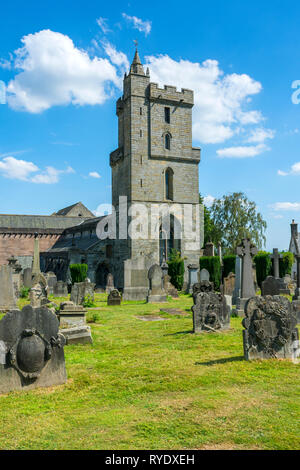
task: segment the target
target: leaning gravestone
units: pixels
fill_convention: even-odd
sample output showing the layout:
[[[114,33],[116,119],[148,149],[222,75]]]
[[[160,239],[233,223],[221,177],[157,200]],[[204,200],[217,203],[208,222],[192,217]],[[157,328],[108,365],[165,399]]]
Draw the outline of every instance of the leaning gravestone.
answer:
[[[261,294],[264,296],[269,295],[273,296],[276,295],[285,294],[289,295],[291,293],[290,292],[287,286],[281,278],[276,278],[272,276],[268,276],[262,283],[261,290]]]
[[[258,296],[249,299],[245,307],[245,317],[242,322],[244,329],[243,333],[244,355],[246,360],[258,359],[281,358],[288,358],[295,359],[299,345],[299,335],[296,327],[297,321],[292,308],[291,304],[287,298],[280,296],[266,296],[264,297]]]
[[[13,283],[12,273],[12,269],[9,265],[0,266],[0,311],[5,311],[16,307],[16,302],[15,291]]]
[[[205,281],[205,284],[196,284],[194,287],[193,296],[194,304],[192,308],[193,316],[193,329],[194,333],[205,331],[214,332],[230,328],[230,315],[231,311],[228,305],[225,297],[221,294],[212,291],[210,286],[206,283],[209,281]]]
[[[94,292],[95,284],[87,281],[84,282],[75,283],[73,284],[71,293],[70,300],[76,304],[76,305],[80,305],[84,303],[84,298],[89,297],[91,301],[94,301]]]
[[[13,390],[26,390],[41,387],[46,387],[65,383],[67,379],[65,366],[64,349],[65,339],[59,332],[59,323],[57,317],[47,307],[33,308],[28,304],[21,310],[13,310],[7,313],[0,322],[0,393],[7,393]]]
[[[66,282],[61,281],[57,281],[53,288],[53,293],[54,297],[67,297],[68,295],[68,286]]]
[[[149,303],[162,302],[166,302],[167,298],[166,293],[163,287],[162,286],[162,277],[163,273],[161,267],[157,264],[153,265],[152,265],[148,272],[148,277],[150,286],[149,291],[147,298],[147,302]]]
[[[109,306],[121,305],[121,296],[118,290],[117,289],[113,289],[108,296],[107,303],[108,307]]]

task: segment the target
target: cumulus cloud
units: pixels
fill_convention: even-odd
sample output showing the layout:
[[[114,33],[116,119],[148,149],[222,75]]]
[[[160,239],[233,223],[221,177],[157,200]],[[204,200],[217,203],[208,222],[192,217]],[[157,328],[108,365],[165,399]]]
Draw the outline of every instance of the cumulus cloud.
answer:
[[[300,211],[300,202],[293,202],[295,203],[289,202],[278,202],[270,206],[276,211]]]
[[[212,195],[208,195],[204,197],[203,201],[205,206],[207,207],[211,207],[213,204],[215,200],[215,199]]]
[[[230,147],[217,150],[217,153],[218,157],[223,158],[245,158],[254,157],[266,151],[270,150],[270,148],[263,144],[258,144],[260,145],[252,146],[242,146]]]
[[[15,51],[14,67],[20,71],[8,85],[8,103],[14,109],[28,111],[32,113],[38,113],[57,105],[90,105],[101,104],[111,96],[111,85],[119,86],[119,79],[116,69],[108,59],[95,57],[91,59],[86,51],[76,48],[72,40],[66,35],[48,30],[44,30],[34,34],[30,34],[22,38],[23,47]]]
[[[287,172],[283,172],[285,171],[278,170],[277,174],[281,176],[294,175],[300,175],[300,162],[296,162],[296,163],[292,165],[290,170]]]
[[[273,139],[275,135],[275,131],[271,129],[258,128],[251,130],[249,138],[246,140],[250,143],[263,143],[268,139]]]
[[[200,63],[183,60],[176,61],[166,55],[161,55],[157,57],[153,56],[147,57],[147,65],[150,69],[151,80],[161,85],[168,84],[175,85],[179,88],[188,88],[194,90],[193,127],[194,138],[204,143],[220,143],[232,137],[239,132],[241,125],[256,124],[264,118],[259,110],[247,110],[251,96],[259,93],[262,88],[261,84],[253,79],[249,75],[236,73],[225,75],[219,66],[218,61],[210,59]]]
[[[11,156],[3,158],[0,162],[0,172],[5,178],[37,183],[51,184],[59,182],[59,176],[64,173],[74,173],[73,168],[69,167],[65,170],[59,170],[51,166],[47,166],[45,170],[41,171],[38,166],[31,162],[23,160],[17,159]]]
[[[119,80],[118,82],[120,89],[122,86],[123,73],[128,71],[130,66],[128,59],[125,53],[122,52],[117,50],[114,45],[113,45],[109,42],[106,40],[102,42],[102,46],[105,52],[110,59],[112,63],[113,64],[117,66],[120,73],[119,76]]]
[[[90,172],[89,175],[90,177],[95,178],[101,178],[101,176],[98,172],[94,171],[92,172]]]
[[[122,13],[123,18],[124,18],[131,23],[132,23],[133,27],[141,32],[143,32],[146,36],[151,32],[152,22],[147,20],[145,21],[135,16],[130,16],[125,13]]]

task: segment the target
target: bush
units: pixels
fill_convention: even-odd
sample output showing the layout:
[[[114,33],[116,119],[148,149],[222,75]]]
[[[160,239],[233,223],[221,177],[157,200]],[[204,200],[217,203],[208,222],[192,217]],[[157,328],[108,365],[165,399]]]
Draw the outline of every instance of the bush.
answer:
[[[89,323],[95,323],[99,321],[100,319],[100,315],[98,313],[94,312],[88,312],[86,316],[86,322]]]
[[[292,264],[293,266],[294,261],[294,257],[292,253],[290,252],[283,252],[282,254],[282,258],[280,259],[279,266],[280,278],[282,278],[287,274],[291,274]]]
[[[272,262],[269,253],[264,251],[259,251],[255,257],[254,256],[254,260],[256,267],[256,273],[258,286],[261,288],[262,283],[266,278],[266,277],[270,275],[272,270]]]
[[[184,260],[181,256],[179,251],[172,249],[170,253],[169,258],[167,262],[168,266],[168,273],[171,279],[171,283],[174,285],[177,290],[181,290],[183,285],[184,279]]]
[[[72,282],[72,284],[79,282],[83,282],[85,281],[87,277],[88,265],[86,264],[71,264],[70,266],[70,270]]]
[[[214,286],[215,290],[219,290],[221,281],[221,265],[219,256],[202,256],[204,257],[200,257],[200,269],[206,268],[210,275],[210,281],[214,283]]]
[[[223,257],[223,277],[227,277],[228,276],[230,272],[235,273],[235,266],[236,256],[234,255],[228,255]]]
[[[97,306],[96,305],[93,300],[92,296],[88,295],[84,297],[83,302],[83,307],[88,308],[93,307]]]
[[[20,298],[28,298],[29,293],[30,289],[31,288],[26,287],[22,287],[20,290]]]

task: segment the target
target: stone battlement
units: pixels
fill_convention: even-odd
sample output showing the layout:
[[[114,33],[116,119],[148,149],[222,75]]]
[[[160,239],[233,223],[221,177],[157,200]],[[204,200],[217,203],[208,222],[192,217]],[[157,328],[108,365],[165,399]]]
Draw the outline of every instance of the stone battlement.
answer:
[[[194,105],[194,94],[192,90],[186,89],[181,89],[181,91],[177,91],[177,88],[174,86],[165,85],[164,88],[160,88],[157,83],[150,83],[149,88],[149,100],[162,100],[171,101],[179,104],[180,103],[192,106]]]

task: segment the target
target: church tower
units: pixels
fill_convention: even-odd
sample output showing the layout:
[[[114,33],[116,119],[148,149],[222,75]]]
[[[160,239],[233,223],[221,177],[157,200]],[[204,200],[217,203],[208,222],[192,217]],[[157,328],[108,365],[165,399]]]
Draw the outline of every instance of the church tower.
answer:
[[[145,73],[137,49],[129,73],[124,75],[123,96],[117,100],[118,132],[118,148],[110,154],[110,163],[112,170],[112,204],[119,213],[119,196],[126,196],[128,206],[142,204],[147,206],[150,214],[152,204],[163,204],[185,206],[189,205],[193,213],[194,222],[200,219],[202,231],[203,224],[199,206],[198,167],[200,160],[200,148],[192,148],[192,109],[194,102],[193,91],[186,89],[179,91],[173,86],[165,86],[161,88],[155,83],[151,83],[149,69]],[[148,226],[148,238],[121,240],[116,241],[114,249],[120,253],[122,259],[137,259],[144,256],[148,264],[161,263],[163,258],[167,258],[171,248],[180,249],[182,256],[186,257],[186,264],[199,263],[201,239],[197,250],[188,250],[186,240],[173,241],[151,239],[150,230]],[[129,210],[128,224],[132,221]],[[145,233],[146,227],[142,227],[141,232]]]

